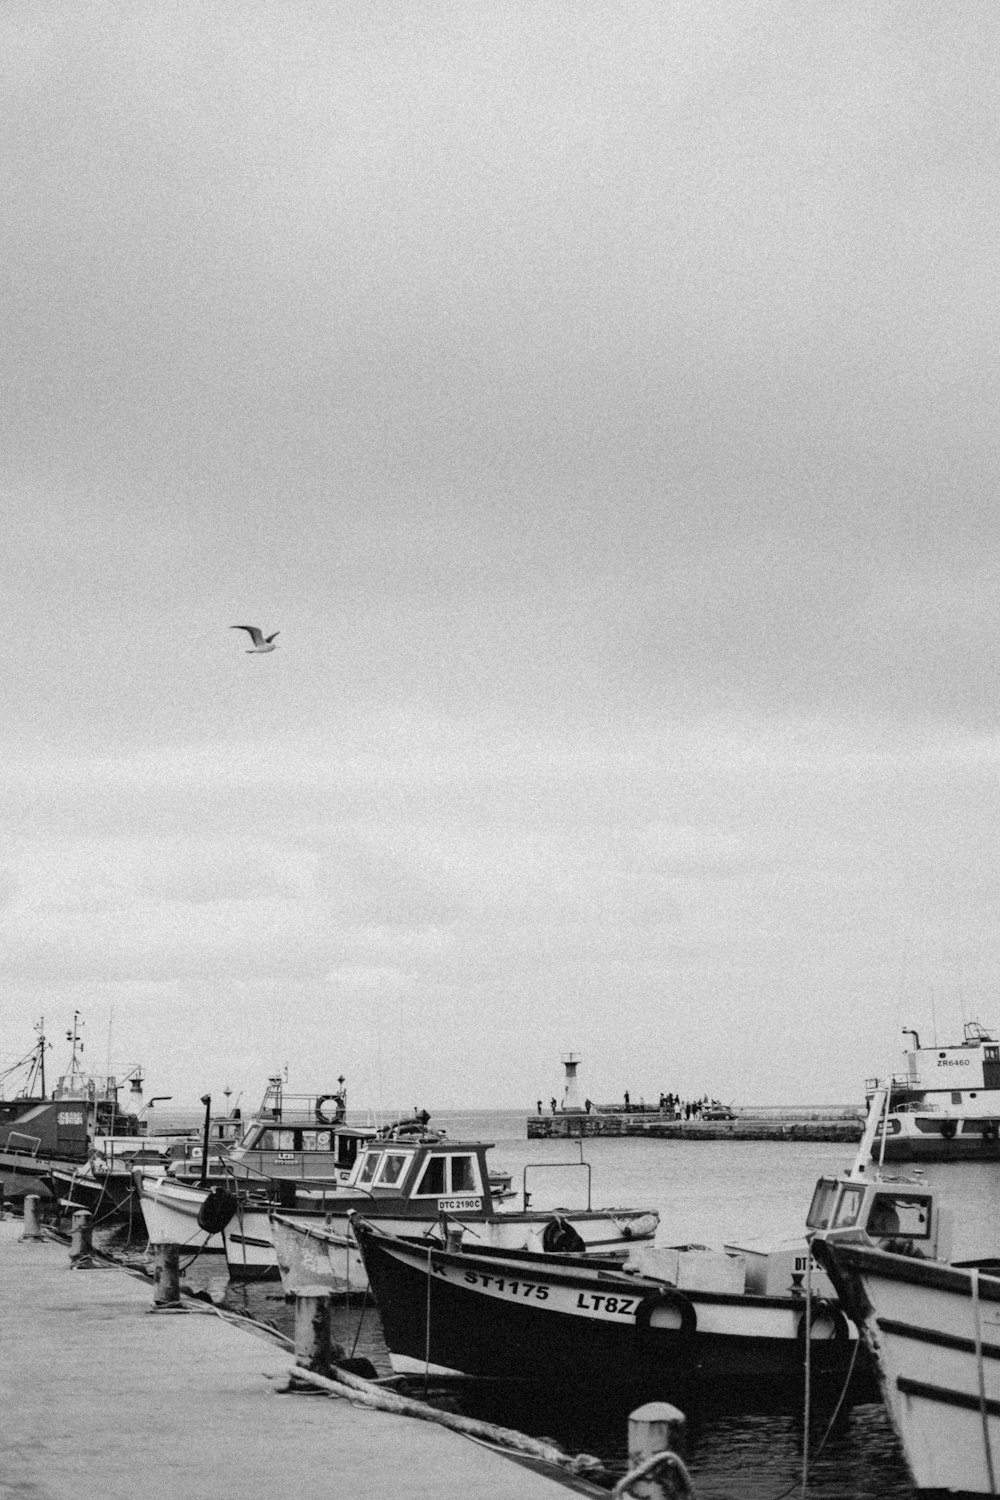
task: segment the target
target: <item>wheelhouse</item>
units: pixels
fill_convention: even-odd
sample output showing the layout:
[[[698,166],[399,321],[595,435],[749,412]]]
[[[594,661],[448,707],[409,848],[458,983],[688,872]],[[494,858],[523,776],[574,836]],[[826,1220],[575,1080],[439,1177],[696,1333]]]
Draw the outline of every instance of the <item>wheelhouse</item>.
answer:
[[[451,1210],[478,1210],[490,1206],[491,1198],[485,1144],[393,1140],[369,1142],[364,1149],[351,1185],[377,1198],[398,1197],[426,1208],[429,1202]]]
[[[931,1191],[913,1182],[873,1180],[841,1177],[818,1179],[806,1220],[807,1230],[810,1234],[854,1231],[857,1236],[901,1250],[936,1258],[941,1254],[943,1225]]]

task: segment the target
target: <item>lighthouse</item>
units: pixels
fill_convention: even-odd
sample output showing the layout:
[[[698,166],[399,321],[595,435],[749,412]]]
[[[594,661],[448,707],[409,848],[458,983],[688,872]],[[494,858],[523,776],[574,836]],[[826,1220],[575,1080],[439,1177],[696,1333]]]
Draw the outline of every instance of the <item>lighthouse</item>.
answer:
[[[576,1074],[581,1059],[579,1054],[570,1052],[563,1055],[561,1059],[565,1070],[566,1079],[561,1108],[563,1112],[584,1112],[579,1095],[579,1088]]]

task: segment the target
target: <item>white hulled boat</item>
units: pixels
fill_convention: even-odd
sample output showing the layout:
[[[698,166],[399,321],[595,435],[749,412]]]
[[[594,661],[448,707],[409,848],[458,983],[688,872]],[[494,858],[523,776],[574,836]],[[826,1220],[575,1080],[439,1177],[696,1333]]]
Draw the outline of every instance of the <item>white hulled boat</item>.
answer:
[[[888,1161],[1000,1160],[1000,1040],[976,1020],[965,1023],[962,1043],[944,1047],[922,1046],[917,1031],[906,1029],[913,1042],[906,1054],[906,1070],[889,1080],[889,1106],[872,1152],[877,1159]],[[869,1100],[880,1083],[876,1078],[865,1083]]]
[[[1000,1494],[1000,1258],[947,1263],[947,1232],[943,1233],[931,1190],[919,1184],[897,1191],[881,1217],[873,1220],[867,1205],[830,1197],[825,1204],[814,1204],[812,1251],[831,1277],[843,1306],[858,1325],[877,1367],[882,1394],[901,1445],[918,1495],[965,1497]]]
[[[264,1207],[273,1199],[290,1208],[303,1205],[321,1206],[350,1180],[361,1146],[375,1135],[375,1127],[347,1125],[344,1077],[339,1078],[336,1092],[321,1094],[289,1094],[280,1075],[270,1077],[261,1104],[241,1130],[237,1142],[213,1141],[207,1160],[198,1144],[188,1143],[163,1170],[141,1169],[135,1173],[142,1215],[150,1243],[172,1243],[213,1253],[223,1253],[222,1220],[238,1210],[240,1218],[254,1206]]]

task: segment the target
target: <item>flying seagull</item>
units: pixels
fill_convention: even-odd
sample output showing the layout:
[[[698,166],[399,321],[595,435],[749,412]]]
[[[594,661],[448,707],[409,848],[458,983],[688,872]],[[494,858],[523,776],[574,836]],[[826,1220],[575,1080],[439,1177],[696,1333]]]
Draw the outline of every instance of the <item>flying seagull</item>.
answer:
[[[265,638],[259,627],[251,625],[234,625],[229,628],[246,630],[252,638],[253,646],[247,650],[247,654],[257,654],[271,652],[278,648],[274,645],[275,637],[281,632],[276,632]]]

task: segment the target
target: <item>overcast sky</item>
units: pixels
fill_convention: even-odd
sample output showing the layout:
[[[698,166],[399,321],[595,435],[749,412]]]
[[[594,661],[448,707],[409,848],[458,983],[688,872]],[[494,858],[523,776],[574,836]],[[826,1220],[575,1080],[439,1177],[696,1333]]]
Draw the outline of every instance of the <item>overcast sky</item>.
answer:
[[[561,1052],[579,1051],[583,1091],[600,1101],[670,1090],[746,1102],[858,1100],[866,1077],[900,1065],[904,1023],[953,1041],[967,1017],[1000,1023],[998,720],[998,10],[994,0],[632,0],[117,3],[10,2],[1,11],[3,619],[0,809],[0,1054],[20,1055],[45,1015],[58,1067],[78,1007],[94,1066],[144,1064],[151,1092],[191,1101],[229,1085],[249,1103],[286,1063],[291,1087],[325,1089],[343,1071],[353,1106],[519,1106],[561,1091]],[[237,622],[280,631],[274,654],[249,657]]]

